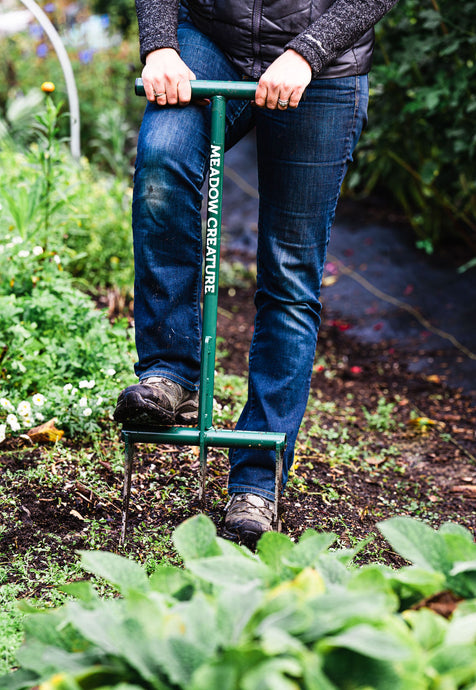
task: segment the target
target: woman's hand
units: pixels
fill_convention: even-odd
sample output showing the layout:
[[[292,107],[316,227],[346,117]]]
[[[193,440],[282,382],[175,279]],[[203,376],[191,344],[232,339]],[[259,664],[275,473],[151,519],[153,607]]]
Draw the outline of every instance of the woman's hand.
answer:
[[[185,105],[189,103],[191,96],[190,80],[195,80],[195,75],[186,65],[175,50],[171,48],[162,48],[149,53],[146,58],[146,63],[142,72],[142,77],[146,96],[149,101],[155,102],[159,105]]]
[[[255,100],[256,105],[267,108],[284,110],[288,107],[293,108],[297,107],[304,91],[312,79],[312,69],[306,59],[292,49],[288,49],[271,64],[261,77],[256,91]]]

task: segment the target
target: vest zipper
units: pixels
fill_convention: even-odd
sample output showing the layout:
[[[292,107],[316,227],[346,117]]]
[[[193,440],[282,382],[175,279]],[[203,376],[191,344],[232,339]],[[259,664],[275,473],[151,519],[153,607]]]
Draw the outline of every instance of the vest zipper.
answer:
[[[252,38],[253,62],[252,72],[254,78],[258,78],[260,76],[261,68],[261,58],[260,53],[261,53],[259,36],[260,32],[261,19],[262,13],[263,0],[255,0],[253,5],[252,18]]]

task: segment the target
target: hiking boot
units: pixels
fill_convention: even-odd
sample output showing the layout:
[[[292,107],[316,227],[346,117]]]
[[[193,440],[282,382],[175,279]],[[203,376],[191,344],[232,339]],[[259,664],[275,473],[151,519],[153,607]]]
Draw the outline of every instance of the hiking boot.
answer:
[[[176,424],[195,424],[198,419],[198,392],[188,390],[179,384],[165,377],[151,376],[134,385],[129,386],[120,393],[114,415],[114,420],[123,423],[130,423],[140,425],[147,425],[170,426]]]
[[[268,500],[261,496],[249,493],[236,493],[232,495],[226,510],[224,537],[233,541],[237,541],[253,548],[258,540],[264,532],[272,531],[273,525],[274,501]]]

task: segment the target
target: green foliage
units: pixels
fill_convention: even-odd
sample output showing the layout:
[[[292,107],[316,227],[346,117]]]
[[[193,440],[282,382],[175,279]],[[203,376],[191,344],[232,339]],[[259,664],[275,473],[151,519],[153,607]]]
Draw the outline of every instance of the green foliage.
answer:
[[[395,422],[392,416],[396,405],[392,402],[387,402],[385,398],[380,397],[378,401],[376,410],[373,414],[364,408],[363,410],[365,418],[368,424],[369,429],[380,431],[387,431],[391,429],[395,426]]]
[[[177,527],[173,541],[186,567],[162,566],[148,578],[142,566],[117,555],[104,552],[82,552],[82,566],[95,576],[109,580],[122,596],[103,600],[89,583],[75,584],[68,592],[75,597],[56,609],[29,614],[24,624],[27,639],[18,653],[18,670],[0,679],[5,690],[25,690],[39,683],[41,690],[183,689],[192,690],[335,690],[339,688],[403,689],[474,688],[476,677],[476,600],[466,600],[447,621],[428,609],[403,610],[409,599],[400,597],[404,588],[416,598],[436,593],[454,577],[461,577],[460,583],[474,593],[472,577],[476,546],[466,531],[454,524],[446,524],[437,532],[414,520],[394,518],[379,525],[383,533],[400,544],[402,556],[414,555],[416,564],[397,571],[381,565],[352,566],[351,561],[357,550],[330,550],[336,535],[307,530],[296,544],[283,534],[267,533],[259,541],[257,553],[219,538],[211,521],[201,514]]]
[[[81,41],[76,44],[72,38],[62,35],[69,24],[59,2],[50,17],[60,31],[71,62],[77,88],[80,108],[81,152],[90,159],[96,155],[99,147],[103,152],[109,149],[110,156],[116,153],[114,139],[121,137],[124,144],[121,159],[121,170],[127,170],[135,157],[135,144],[130,135],[130,131],[138,132],[145,101],[136,97],[132,88],[133,80],[141,71],[136,20],[128,30],[129,40],[117,35],[109,41],[109,47],[90,48]],[[18,143],[31,141],[30,127],[40,100],[39,89],[44,80],[52,81],[56,87],[56,98],[63,103],[63,111],[69,109],[65,79],[58,59],[48,39],[40,31],[39,35],[23,32],[0,39],[0,134],[5,128]],[[115,129],[107,131],[104,122],[110,111],[120,111],[111,123]],[[77,18],[76,29],[80,29],[82,21],[88,18],[88,12],[84,7]],[[61,136],[69,136],[69,116],[61,124]],[[120,132],[116,130],[125,128],[127,136]]]
[[[41,421],[55,417],[70,434],[79,433],[89,435],[98,429],[98,421],[108,418],[123,379],[130,373],[132,344],[126,334],[126,323],[111,325],[105,316],[96,310],[92,299],[77,289],[73,277],[91,288],[95,285],[131,285],[131,256],[128,219],[129,193],[125,183],[103,176],[97,181],[89,166],[72,161],[58,138],[58,109],[48,97],[44,109],[37,117],[37,139],[26,153],[21,153],[8,141],[0,154],[0,162],[12,172],[0,185],[0,399],[0,440],[9,432],[27,429]]]
[[[127,34],[136,27],[136,13],[134,0],[114,0],[114,3],[109,0],[92,0],[92,7],[96,13],[108,13],[110,19],[113,26],[123,34]]]
[[[0,140],[0,165],[10,173],[0,181],[0,238],[5,241],[8,236],[33,243],[61,259],[61,265],[89,288],[115,286],[123,290],[132,288],[133,278],[132,246],[130,224],[131,190],[126,179],[99,172],[84,159],[78,163],[72,160],[65,145],[58,137],[59,128],[58,121],[61,104],[55,106],[51,97],[46,97],[43,108],[36,117],[35,127],[30,130],[35,139],[26,150],[20,149],[7,138]],[[18,266],[6,263],[6,273],[0,276],[0,280],[14,281],[13,289],[17,293],[22,290],[19,280],[27,279],[27,285],[32,279],[31,275],[17,272]]]
[[[364,196],[375,190],[391,195],[405,212],[416,232],[422,247],[430,251],[440,240],[457,232],[474,248],[476,244],[476,184],[474,173],[476,158],[476,134],[474,125],[476,110],[476,2],[456,3],[446,0],[423,3],[413,0],[406,0],[397,5],[377,28],[377,41],[374,64],[371,74],[370,126],[363,138],[357,159],[358,169],[350,179],[350,186],[358,188]]]

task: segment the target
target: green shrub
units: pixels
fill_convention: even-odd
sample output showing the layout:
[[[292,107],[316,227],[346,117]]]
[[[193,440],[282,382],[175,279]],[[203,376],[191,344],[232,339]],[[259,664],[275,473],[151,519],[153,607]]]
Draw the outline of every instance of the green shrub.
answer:
[[[98,179],[87,162],[75,163],[57,137],[57,108],[48,97],[45,111],[38,118],[38,140],[23,154],[7,141],[0,155],[0,164],[8,164],[11,175],[0,183],[0,442],[9,433],[27,430],[42,421],[57,417],[60,425],[71,435],[79,433],[88,436],[98,430],[101,420],[109,420],[118,393],[132,373],[133,347],[126,323],[110,324],[106,315],[97,310],[92,299],[78,289],[75,283],[80,282],[91,290],[99,286],[115,284],[130,290],[132,269],[129,222],[129,191],[125,183],[102,174]]]
[[[476,681],[476,582],[474,578],[476,549],[471,533],[455,524],[445,524],[436,532],[424,524],[407,518],[394,518],[379,525],[403,556],[414,557],[415,565],[396,570],[378,564],[355,567],[351,562],[356,550],[329,550],[336,535],[307,530],[296,544],[283,534],[266,533],[258,543],[257,554],[217,537],[214,525],[203,514],[185,522],[174,532],[174,543],[186,567],[161,566],[148,578],[143,568],[131,560],[106,552],[82,552],[83,568],[115,585],[121,598],[100,598],[90,582],[76,583],[65,588],[74,598],[55,610],[34,612],[25,621],[26,640],[18,655],[19,669],[1,679],[3,690],[24,690],[38,684],[41,690],[162,690],[183,688],[187,690],[333,690],[340,688],[404,689],[473,688]],[[456,593],[472,597],[459,605],[449,621],[428,609],[408,610],[407,605],[450,585]]]
[[[423,3],[411,0],[399,3],[377,27],[377,43],[371,79],[370,125],[362,140],[357,159],[357,169],[350,178],[349,185],[365,195],[377,191],[393,198],[405,212],[412,224],[423,247],[430,249],[440,241],[458,234],[474,249],[476,245],[476,181],[474,173],[476,161],[476,1],[457,3],[446,0]]]
[[[98,141],[103,152],[108,148],[114,153],[113,139],[122,136],[123,147],[121,159],[121,170],[132,164],[135,156],[135,143],[129,131],[138,131],[145,101],[134,96],[133,80],[141,71],[136,22],[130,32],[131,38],[124,39],[117,35],[108,47],[90,48],[80,40],[77,44],[63,36],[68,25],[61,3],[57,3],[51,17],[63,37],[74,74],[79,98],[81,139],[81,153],[90,159],[97,156]],[[24,141],[28,136],[28,128],[22,127],[36,110],[35,96],[41,84],[46,80],[54,82],[58,100],[63,101],[65,111],[68,107],[66,84],[60,63],[48,39],[39,30],[34,34],[27,31],[0,39],[0,118],[11,131],[17,141]],[[121,114],[111,123],[114,128],[106,132],[103,121],[110,111],[117,111]],[[76,17],[77,21],[75,28],[81,28],[81,22],[88,18],[89,13],[85,7]],[[69,136],[69,122],[66,118],[61,127],[62,136]],[[119,131],[125,124],[128,134],[125,138]]]
[[[131,190],[128,179],[111,175],[99,170],[85,159],[78,162],[72,160],[66,147],[59,137],[58,113],[62,104],[55,105],[52,98],[47,97],[44,108],[36,117],[34,126],[30,127],[30,137],[36,139],[25,149],[17,147],[7,136],[1,140],[0,165],[9,171],[9,176],[0,180],[0,238],[5,238],[6,234],[19,237],[61,255],[61,264],[89,289],[114,286],[125,292],[131,292],[133,281],[133,269],[131,223]],[[11,278],[13,264],[9,271],[7,263],[6,269]],[[20,289],[16,280],[15,292]]]
[[[112,407],[123,382],[131,376],[133,359],[131,353],[133,345],[127,335],[126,324],[120,322],[112,326],[105,315],[97,310],[92,300],[72,285],[72,278],[57,261],[61,255],[19,238],[7,236],[0,257],[0,399],[0,441],[9,432],[23,431],[54,417],[59,418],[59,424],[71,435],[78,433],[89,435],[97,430],[100,419],[109,420]]]

